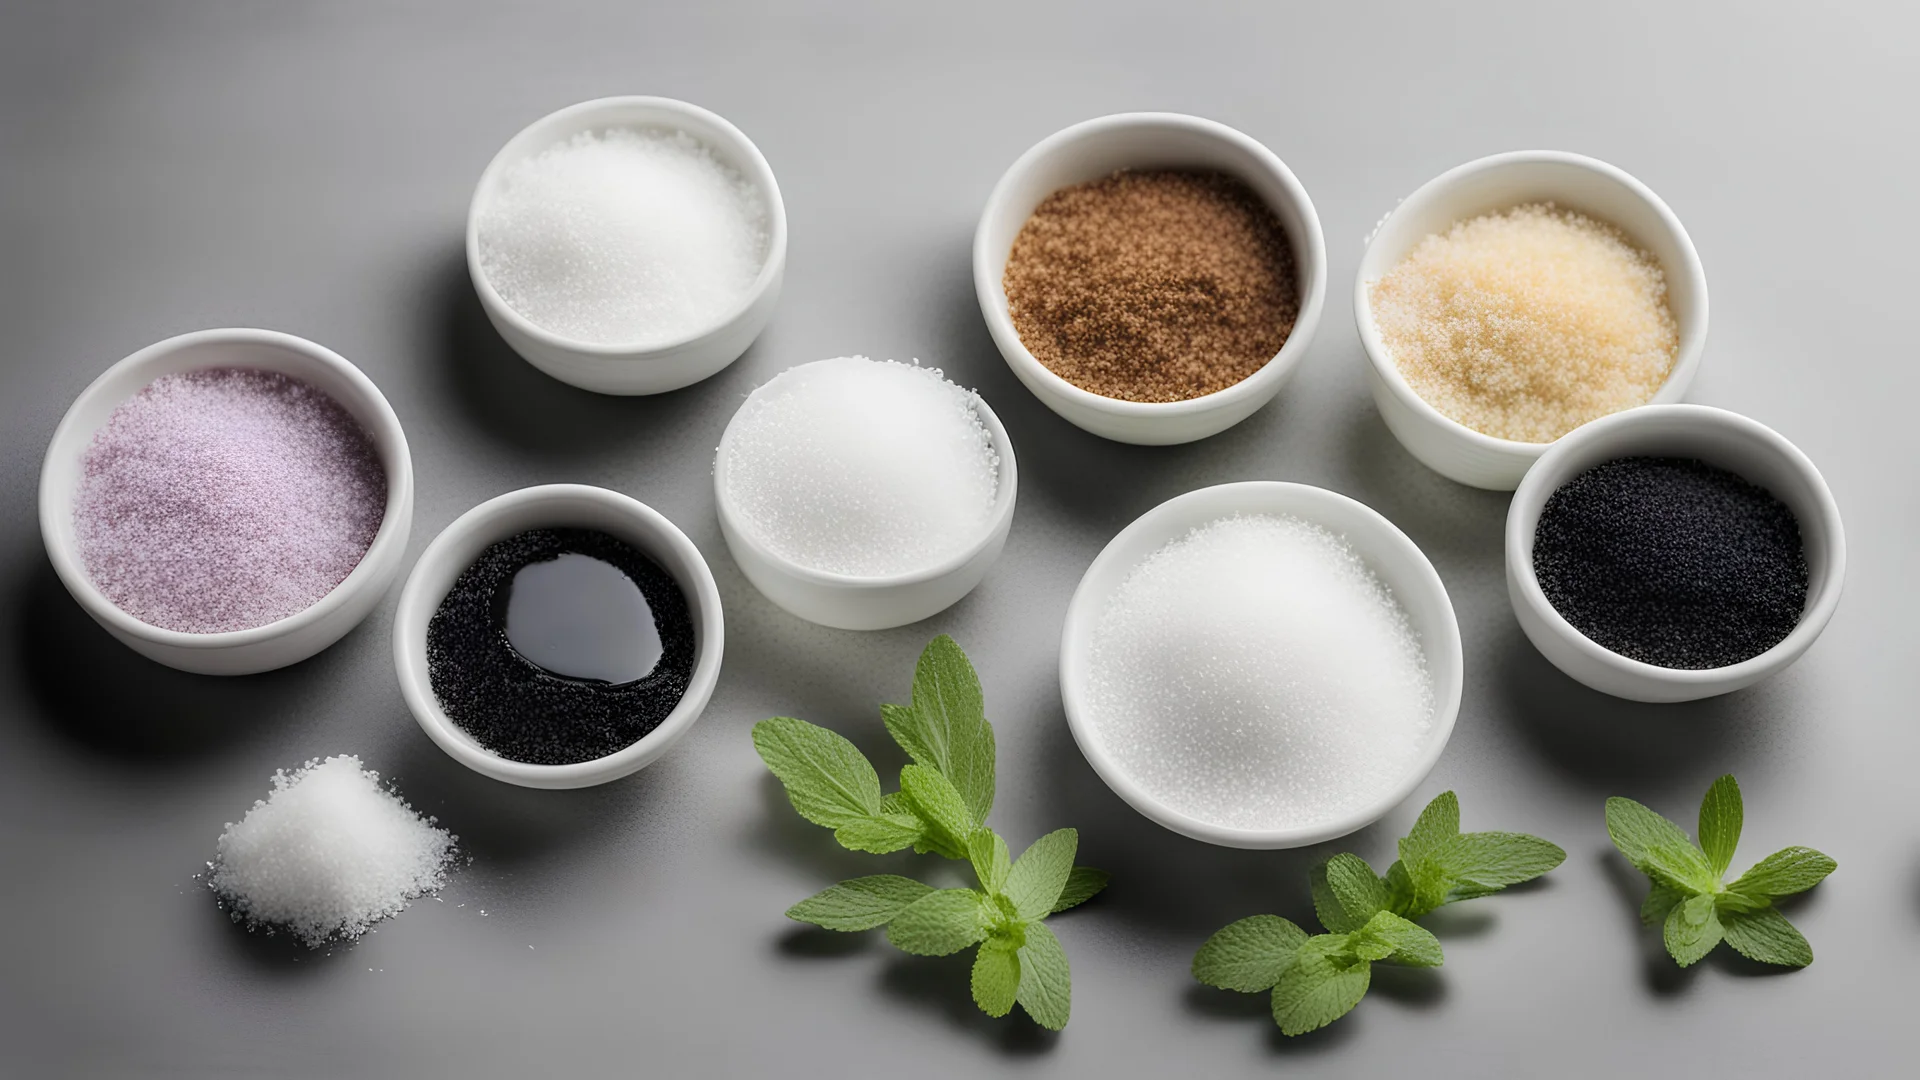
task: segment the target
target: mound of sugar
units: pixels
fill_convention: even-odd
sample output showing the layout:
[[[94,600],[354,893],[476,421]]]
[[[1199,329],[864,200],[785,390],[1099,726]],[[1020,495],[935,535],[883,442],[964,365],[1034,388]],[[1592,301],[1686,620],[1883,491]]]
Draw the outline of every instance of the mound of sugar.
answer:
[[[753,392],[734,418],[723,453],[725,493],[754,537],[778,554],[810,569],[874,577],[933,567],[976,543],[988,527],[998,488],[999,457],[975,407],[976,395],[946,380],[938,369],[854,356],[809,363],[788,370]]]
[[[1263,829],[1313,826],[1365,807],[1404,778],[1430,727],[1434,696],[1420,641],[1398,602],[1347,541],[1324,528],[1289,516],[1249,515],[1211,522],[1168,544],[1136,567],[1112,596],[1093,633],[1086,712],[1097,740],[1117,764],[1160,802],[1200,820],[1228,827]]]
[[[478,212],[478,244],[482,273],[508,306],[538,326],[560,336],[590,343],[642,347],[668,342],[715,326],[742,300],[762,269],[769,241],[767,208],[756,186],[716,158],[708,147],[684,131],[617,128],[583,133],[510,166]]]
[[[375,922],[401,912],[410,900],[441,885],[457,839],[380,785],[377,773],[364,769],[356,756],[344,755],[310,762],[292,774],[276,770],[268,799],[257,801],[240,822],[227,824],[207,880],[237,923],[287,929],[311,948],[332,938],[357,938]]]

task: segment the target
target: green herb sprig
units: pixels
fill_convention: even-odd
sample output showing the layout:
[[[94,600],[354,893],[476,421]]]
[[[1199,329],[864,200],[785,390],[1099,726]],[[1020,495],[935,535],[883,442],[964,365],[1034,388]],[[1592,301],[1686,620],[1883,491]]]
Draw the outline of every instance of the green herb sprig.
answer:
[[[1716,779],[1705,794],[1699,813],[1697,845],[1672,821],[1637,802],[1620,796],[1607,799],[1605,815],[1608,832],[1616,848],[1652,882],[1640,914],[1643,924],[1662,926],[1665,945],[1672,958],[1683,968],[1698,962],[1724,941],[1746,958],[1773,965],[1805,967],[1814,960],[1809,943],[1774,905],[1775,900],[1812,889],[1838,866],[1833,859],[1809,847],[1789,846],[1760,861],[1730,884],[1723,883],[1743,827],[1743,800],[1735,778],[1729,774]]]
[[[1071,984],[1068,959],[1045,918],[1085,902],[1107,885],[1107,873],[1074,865],[1078,834],[1071,828],[1048,832],[1013,860],[1007,842],[984,825],[995,797],[996,748],[977,675],[963,651],[944,634],[927,645],[916,665],[909,706],[881,705],[882,718],[889,733],[913,761],[901,769],[899,790],[883,795],[876,769],[850,741],[827,729],[786,716],[761,721],[752,731],[755,747],[801,817],[834,831],[835,840],[850,850],[883,854],[910,848],[970,863],[980,887],[939,889],[900,875],[881,874],[841,882],[788,908],[787,917],[835,931],[861,931],[885,926],[888,941],[910,955],[944,956],[978,945],[970,982],[975,1003],[991,1017],[1006,1016],[1017,1002],[1040,1026],[1059,1031],[1070,1018]]]
[[[1437,797],[1422,811],[1409,835],[1398,842],[1399,858],[1382,877],[1357,855],[1341,853],[1312,869],[1308,878],[1316,916],[1328,932],[1312,936],[1291,921],[1272,915],[1257,915],[1234,922],[1213,935],[1194,955],[1192,975],[1203,984],[1248,993],[1271,992],[1273,1018],[1285,1035],[1296,1036],[1324,1027],[1354,1009],[1370,987],[1372,963],[1385,962],[1414,967],[1439,967],[1444,959],[1439,941],[1413,921],[1446,904],[1488,895],[1546,873],[1564,861],[1565,851],[1547,841],[1519,832],[1460,832],[1458,798],[1450,790]]]

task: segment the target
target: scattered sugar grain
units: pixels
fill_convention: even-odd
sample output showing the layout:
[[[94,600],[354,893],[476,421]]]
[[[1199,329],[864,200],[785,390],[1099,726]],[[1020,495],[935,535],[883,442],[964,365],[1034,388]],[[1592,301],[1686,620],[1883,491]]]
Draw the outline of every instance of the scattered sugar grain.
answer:
[[[511,166],[479,211],[478,238],[482,273],[509,307],[547,331],[582,342],[643,347],[683,337],[715,326],[744,298],[765,262],[769,240],[767,211],[761,191],[690,134],[671,130],[616,128],[582,134]]]
[[[1285,515],[1249,515],[1217,519],[1171,542],[1135,567],[1110,600],[1092,635],[1087,714],[1098,742],[1127,775],[1168,806],[1211,824],[1252,829],[1306,827],[1335,819],[1371,804],[1405,776],[1432,726],[1433,690],[1419,638],[1398,600],[1345,539],[1315,524]]]
[[[354,939],[405,908],[410,900],[442,886],[457,838],[414,811],[353,755],[310,761],[292,773],[276,771],[268,798],[256,802],[240,822],[226,825],[207,881],[235,921],[252,928],[285,928],[310,948],[338,938]]]
[[[977,395],[946,380],[939,369],[855,356],[814,362],[790,369],[756,390],[740,408],[722,450],[727,496],[754,537],[779,555],[816,570],[860,576],[888,575],[931,567],[971,547],[988,528],[997,493],[1000,461],[975,405]]]

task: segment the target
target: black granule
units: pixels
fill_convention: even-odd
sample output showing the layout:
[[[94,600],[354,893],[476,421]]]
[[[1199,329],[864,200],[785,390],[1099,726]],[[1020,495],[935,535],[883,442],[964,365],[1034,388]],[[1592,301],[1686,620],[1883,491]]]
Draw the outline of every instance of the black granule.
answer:
[[[1675,669],[1706,669],[1732,665],[1759,655],[1783,640],[1799,622],[1807,599],[1809,574],[1797,520],[1791,510],[1766,490],[1699,460],[1630,456],[1605,463],[1580,474],[1552,494],[1542,510],[1534,538],[1533,567],[1545,595],[1557,611],[1586,636],[1611,651],[1642,662]]]
[[[654,730],[678,704],[690,683],[696,642],[690,612],[679,586],[667,572],[631,546],[602,532],[579,529],[536,529],[490,545],[458,578],[430,621],[426,636],[431,687],[447,716],[488,750],[513,761],[551,765],[578,763],[613,754]],[[510,646],[495,600],[522,567],[572,552],[590,556],[617,567],[636,584],[653,612],[663,651],[655,669],[637,681],[615,684],[556,676],[525,659]]]

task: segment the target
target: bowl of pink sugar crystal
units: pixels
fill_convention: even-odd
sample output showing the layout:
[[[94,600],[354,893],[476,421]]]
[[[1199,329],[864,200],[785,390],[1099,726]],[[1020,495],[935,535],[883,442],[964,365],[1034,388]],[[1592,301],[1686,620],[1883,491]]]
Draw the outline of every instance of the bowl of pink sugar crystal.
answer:
[[[413,486],[409,449],[397,418],[379,389],[357,367],[324,347],[290,335],[257,329],[215,329],[186,334],[144,348],[111,367],[80,394],[57,428],[40,471],[39,514],[43,539],[55,572],[79,604],[113,636],[150,659],[185,671],[226,675],[255,673],[296,663],[331,645],[365,618],[398,576],[411,523]]]

